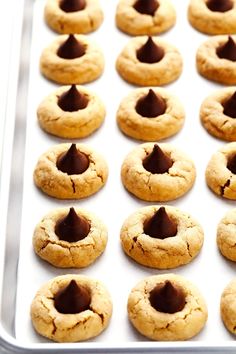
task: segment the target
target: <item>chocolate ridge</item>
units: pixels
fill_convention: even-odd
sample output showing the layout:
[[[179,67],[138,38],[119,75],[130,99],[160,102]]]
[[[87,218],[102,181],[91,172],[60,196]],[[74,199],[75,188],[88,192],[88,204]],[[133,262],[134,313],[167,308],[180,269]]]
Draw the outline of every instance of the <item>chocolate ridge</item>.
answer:
[[[163,239],[176,236],[177,232],[177,227],[176,223],[172,220],[170,218],[166,212],[165,207],[160,207],[154,215],[149,219],[144,222],[144,230],[145,234],[153,238]]]
[[[236,44],[230,35],[227,42],[221,45],[216,49],[216,53],[218,57],[222,59],[226,59],[235,62],[236,60]]]
[[[146,43],[139,48],[136,53],[137,59],[141,62],[150,64],[159,62],[164,56],[165,53],[163,48],[159,46],[153,41],[152,37],[148,37]]]
[[[59,97],[58,98],[58,105],[63,111],[72,112],[77,111],[83,109],[87,107],[89,101],[87,97],[82,93],[81,93],[77,90],[76,85],[73,84],[69,90],[65,92]]]
[[[65,42],[62,43],[59,47],[57,51],[57,55],[61,58],[66,59],[73,59],[78,58],[84,55],[86,51],[86,49],[85,45],[80,43],[75,37],[73,34],[70,34]]]
[[[181,311],[185,307],[186,301],[185,302],[186,298],[184,291],[179,286],[175,285],[170,281],[166,280],[164,284],[163,283],[156,285],[152,291],[150,292],[149,299],[151,306],[155,309],[160,312],[168,313],[172,314]]]
[[[69,242],[76,242],[85,238],[88,234],[90,230],[90,225],[88,221],[84,218],[80,216],[76,213],[74,207],[70,208],[69,213],[64,217],[60,218],[57,222],[55,226],[55,233],[61,241],[62,240]]]
[[[76,144],[71,144],[71,147],[65,152],[60,155],[57,159],[56,165],[59,170],[70,175],[77,174],[81,174],[86,171],[89,165],[89,159],[86,154],[85,154],[76,149]]]
[[[224,108],[223,113],[228,116],[232,118],[236,118],[236,90],[235,92],[230,98],[225,101],[222,105]]]
[[[80,11],[84,9],[85,9],[86,5],[86,1],[84,0],[61,0],[59,4],[60,9],[64,11],[65,12],[75,12]]]
[[[78,285],[75,280],[71,280],[71,281],[68,285],[57,292],[54,297],[54,305],[57,311],[63,314],[74,314],[82,312],[89,309],[90,307],[91,299],[91,295],[88,289],[81,285]]]
[[[151,118],[152,118],[156,117],[165,113],[166,109],[166,103],[164,99],[153,91],[151,88],[146,96],[141,97],[137,102],[135,108],[137,113],[144,117]]]
[[[134,4],[133,6],[135,10],[142,14],[150,15],[153,16],[160,5],[158,1],[156,0],[137,0]]]
[[[147,171],[152,173],[155,174],[160,174],[168,172],[169,168],[173,165],[173,161],[165,154],[157,144],[155,144],[153,150],[143,161],[143,166]]]
[[[233,155],[228,158],[227,167],[233,174],[236,174],[236,154]]]
[[[233,1],[231,0],[208,0],[206,3],[206,7],[207,5],[208,9],[214,12],[226,12],[232,9],[233,7]]]

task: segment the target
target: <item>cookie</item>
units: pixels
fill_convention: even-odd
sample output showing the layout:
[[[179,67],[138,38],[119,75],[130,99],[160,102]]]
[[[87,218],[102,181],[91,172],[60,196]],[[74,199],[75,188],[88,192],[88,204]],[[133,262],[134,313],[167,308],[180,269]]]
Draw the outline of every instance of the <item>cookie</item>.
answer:
[[[34,171],[34,182],[43,192],[50,196],[60,199],[79,199],[87,197],[97,192],[106,182],[108,174],[108,168],[105,161],[101,155],[91,148],[84,144],[70,144],[60,144],[52,147],[40,157]]]
[[[167,138],[177,133],[183,126],[185,115],[184,109],[178,98],[170,93],[166,90],[161,88],[141,88],[132,92],[126,97],[122,101],[117,112],[117,123],[122,132],[131,137],[139,140],[150,141],[155,141]]]
[[[108,326],[112,311],[112,304],[110,296],[103,284],[97,280],[88,277],[83,275],[69,274],[68,275],[58,276],[42,286],[36,294],[31,305],[31,317],[34,328],[39,334],[52,340],[58,342],[74,342],[83,341],[97,336]]]
[[[104,69],[104,57],[99,47],[93,42],[85,36],[81,35],[61,35],[56,38],[48,47],[43,50],[40,60],[40,69],[42,74],[47,78],[59,84],[81,84],[90,82],[100,77]]]
[[[231,209],[233,210],[228,211],[224,217],[221,220],[218,225],[217,230],[217,244],[219,249],[223,256],[232,261],[236,261],[236,209]]]
[[[122,227],[120,235],[122,247],[125,253],[137,262],[145,266],[161,269],[165,269],[174,268],[191,262],[197,255],[200,251],[203,244],[204,236],[203,230],[199,223],[188,214],[176,208],[169,206],[160,207],[158,206],[149,206],[140,209],[127,218]]]
[[[88,136],[98,129],[103,122],[106,114],[105,107],[103,103],[97,95],[84,87],[72,85],[73,86],[63,86],[52,93],[43,100],[38,107],[37,114],[39,123],[42,129],[51,134],[63,138],[83,138]]]
[[[101,8],[98,0],[79,0],[75,1],[63,0],[47,0],[45,7],[44,14],[45,20],[48,26],[55,31],[62,34],[77,34],[85,34],[94,31],[102,24],[103,20],[103,12]]]
[[[163,144],[145,143],[137,147],[127,155],[122,165],[121,172],[121,176],[124,187],[131,193],[142,200],[149,201],[167,201],[176,199],[188,192],[193,185],[196,177],[196,172],[194,164],[190,158],[184,153],[170,144]]]
[[[188,17],[189,21],[194,28],[204,33],[213,35],[222,34],[227,34],[236,33],[236,1],[234,0],[196,0],[190,0],[188,11]]]
[[[128,34],[136,36],[139,35],[153,35],[161,33],[166,31],[170,29],[175,24],[176,20],[176,12],[170,0],[120,0],[117,7],[116,12],[116,24],[119,29]]]
[[[138,332],[152,340],[167,341],[188,340],[200,332],[206,323],[208,314],[205,302],[200,292],[192,283],[181,276],[174,274],[163,274],[148,277],[139,282],[132,290],[128,299],[128,314],[131,322]]]
[[[183,65],[181,56],[178,50],[171,44],[160,38],[141,36],[131,39],[130,41],[124,48],[118,57],[116,63],[116,69],[122,78],[132,84],[135,84],[141,86],[153,86],[164,85],[176,80],[181,74]]]
[[[218,82],[224,84],[231,85],[236,84],[236,36],[229,37],[225,35],[215,36],[209,39],[200,46],[197,51],[196,60],[197,69],[200,74],[206,78],[210,80]]]
[[[223,321],[225,326],[232,334],[236,334],[236,279],[233,279],[226,287],[223,292],[221,298],[220,307],[221,313],[221,317]]]
[[[51,264],[57,267],[66,268],[80,268],[88,266],[96,260],[103,252],[107,243],[107,230],[103,222],[92,213],[80,208],[61,208],[52,211],[45,216],[36,227],[33,236],[33,246],[37,255]]]
[[[232,142],[224,146],[215,153],[214,153],[209,162],[206,169],[206,180],[207,184],[212,191],[216,194],[222,197],[229,199],[236,200],[236,143]]]
[[[201,121],[203,125],[210,134],[220,139],[228,141],[235,141],[236,139],[236,87],[230,87],[218,91],[214,93],[205,99],[201,105],[200,114]]]

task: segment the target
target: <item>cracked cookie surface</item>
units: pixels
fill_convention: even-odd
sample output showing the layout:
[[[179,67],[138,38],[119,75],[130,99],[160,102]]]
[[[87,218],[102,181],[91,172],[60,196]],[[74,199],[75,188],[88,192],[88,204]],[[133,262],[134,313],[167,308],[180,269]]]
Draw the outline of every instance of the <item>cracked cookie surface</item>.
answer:
[[[100,77],[103,72],[104,68],[104,57],[100,49],[95,42],[92,41],[85,36],[81,35],[75,35],[75,37],[81,44],[85,46],[86,50],[85,54],[77,58],[71,59],[65,59],[58,56],[57,52],[59,48],[67,39],[69,35],[60,35],[46,48],[42,52],[40,60],[40,69],[42,74],[47,78],[60,84],[81,84],[91,82]]]
[[[188,156],[180,150],[169,144],[158,144],[163,151],[165,153],[172,159],[173,163],[168,172],[157,174],[149,173],[143,166],[143,161],[146,156],[150,154],[154,147],[155,143],[146,143],[138,146],[129,153],[122,164],[121,173],[122,182],[126,189],[140,199],[148,201],[165,201],[177,199],[189,191],[193,185],[196,177],[196,172],[194,164]]]
[[[188,12],[188,17],[189,21],[193,27],[202,32],[208,34],[231,34],[236,32],[236,0],[232,0],[233,2],[233,6],[231,10],[225,12],[211,11],[207,6],[205,0],[191,0],[189,5]]]
[[[84,9],[79,11],[70,12],[66,12],[61,9],[59,5],[61,0],[47,0],[44,13],[45,20],[49,27],[55,31],[59,33],[66,34],[70,33],[73,34],[83,34],[91,32],[96,30],[100,26],[103,21],[103,13],[98,0],[86,0],[86,5]]]
[[[49,133],[62,138],[84,138],[91,134],[100,127],[105,117],[105,108],[103,103],[99,97],[96,94],[82,86],[76,86],[77,90],[88,99],[88,104],[86,108],[71,112],[62,110],[58,104],[58,99],[61,95],[69,90],[70,86],[63,86],[45,98],[40,104],[37,110],[38,121],[42,129]]]
[[[71,144],[60,144],[52,147],[40,157],[34,171],[34,181],[37,187],[38,187],[45,193],[50,196],[60,199],[79,199],[87,197],[97,192],[106,182],[108,175],[108,167],[105,161],[101,155],[85,144],[76,144],[76,148],[89,157],[89,165],[86,171],[80,174],[69,175],[59,170],[56,165],[57,159],[62,153],[66,152],[70,148]]]
[[[236,62],[230,60],[219,58],[216,53],[216,49],[226,43],[229,37],[225,35],[218,35],[220,36],[215,36],[209,39],[200,45],[197,51],[196,58],[196,63],[198,72],[204,77],[210,80],[218,82],[223,84],[232,85],[236,84]],[[231,36],[234,41],[236,41],[236,36]]]
[[[236,87],[228,87],[230,88],[225,88],[214,93],[206,98],[201,105],[200,114],[201,121],[203,125],[210,134],[214,136],[223,140],[230,141],[236,141],[236,119],[224,114],[224,108],[222,104],[233,95],[236,90]]]
[[[121,130],[127,135],[136,139],[148,141],[157,141],[166,138],[175,134],[182,128],[184,121],[185,113],[182,105],[178,98],[170,93],[166,90],[161,88],[152,88],[153,92],[163,98],[166,104],[166,109],[164,113],[156,117],[150,118],[144,117],[136,111],[136,105],[139,99],[148,94],[149,88],[141,88],[132,92],[126,97],[122,101],[117,112],[117,122]]]
[[[220,307],[221,313],[221,317],[226,327],[231,333],[235,335],[236,333],[236,279],[233,279],[226,287],[223,292],[221,298]]]
[[[126,254],[139,263],[146,266],[161,269],[165,269],[174,268],[188,263],[197,256],[203,244],[204,236],[202,228],[199,223],[188,214],[176,208],[169,206],[164,206],[168,215],[177,225],[177,232],[176,236],[163,239],[155,238],[151,237],[145,233],[144,228],[145,221],[151,218],[160,208],[160,206],[149,206],[140,209],[127,218],[122,227],[120,235],[122,246]]]
[[[231,209],[233,210],[228,211],[224,217],[221,220],[218,225],[217,230],[217,244],[219,249],[223,256],[224,256],[232,261],[236,261],[236,209]]]
[[[128,304],[128,312],[130,321],[139,332],[145,336],[153,340],[162,340],[166,341],[190,339],[201,331],[205,324],[207,319],[207,308],[204,300],[200,292],[192,283],[181,276],[173,274],[164,274],[162,275],[156,275],[145,278],[134,287],[129,295]],[[166,281],[170,281],[175,285],[180,286],[184,291],[186,298],[186,302],[184,308],[180,311],[171,314],[158,311],[152,307],[149,299],[150,293],[157,284],[163,283]]]
[[[112,303],[109,293],[101,282],[83,275],[69,274],[67,275],[59,276],[51,280],[40,288],[32,302],[31,307],[31,317],[34,328],[39,334],[54,341],[61,342],[75,342],[89,339],[98,335],[108,326],[112,311]],[[54,298],[58,291],[69,284],[71,280],[75,280],[78,285],[83,286],[91,292],[91,301],[89,309],[75,314],[64,314],[57,311],[54,305]]]
[[[35,229],[33,237],[33,246],[37,255],[51,264],[57,267],[66,268],[80,268],[88,266],[96,260],[103,252],[107,243],[107,230],[104,224],[96,215],[81,208],[75,208],[76,213],[81,217],[86,219],[90,225],[90,230],[87,236],[81,240],[74,242],[70,242],[59,239],[55,232],[55,227],[58,220],[66,216],[69,212],[69,208],[61,208],[50,212],[42,219]]]
[[[166,84],[176,80],[181,75],[183,63],[181,55],[175,46],[158,37],[153,37],[152,39],[156,44],[164,49],[164,57],[158,62],[150,64],[139,61],[136,55],[137,50],[145,44],[147,40],[147,36],[139,36],[130,40],[118,57],[116,63],[116,69],[122,78],[130,83],[142,86],[157,86]]]
[[[229,199],[236,200],[236,175],[230,171],[227,167],[228,160],[232,155],[236,154],[236,142],[231,143],[227,144],[222,148],[215,153],[214,153],[209,162],[206,169],[206,180],[207,184],[211,190],[220,196]]]
[[[167,0],[158,0],[159,6],[155,12],[153,16],[139,13],[133,6],[135,4],[135,0],[120,0],[117,7],[116,12],[116,23],[118,28],[124,32],[133,35],[153,35],[164,32],[171,28],[175,24],[176,18],[176,14],[175,10],[171,1]]]

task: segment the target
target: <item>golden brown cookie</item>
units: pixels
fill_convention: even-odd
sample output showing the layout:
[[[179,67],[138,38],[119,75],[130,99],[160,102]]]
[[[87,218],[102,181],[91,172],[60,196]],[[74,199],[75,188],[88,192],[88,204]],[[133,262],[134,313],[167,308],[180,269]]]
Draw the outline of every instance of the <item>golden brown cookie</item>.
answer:
[[[198,72],[203,76],[208,79],[214,81],[224,84],[231,85],[236,84],[236,36],[229,37],[225,35],[215,36],[211,38],[206,41],[198,48],[196,58],[196,63]]]
[[[229,34],[236,33],[236,0],[219,1],[213,0],[208,1],[204,0],[190,0],[188,11],[188,17],[189,21],[194,28],[204,33],[209,34]]]
[[[236,261],[236,209],[231,209],[233,210],[228,211],[218,224],[217,231],[217,244],[219,249],[223,256],[224,256],[232,261]]]
[[[40,157],[34,171],[34,182],[42,191],[50,196],[60,199],[79,199],[87,197],[97,192],[106,182],[108,174],[108,168],[106,163],[102,156],[94,150],[86,145],[82,144],[72,144],[66,143],[53,146]]]
[[[34,249],[37,255],[51,264],[57,267],[66,268],[80,268],[88,266],[96,260],[103,252],[107,243],[107,229],[101,220],[91,212],[81,208],[60,208],[52,211],[45,216],[36,227],[34,231],[33,242]]]
[[[204,300],[198,289],[192,283],[181,276],[174,274],[164,274],[162,275],[156,275],[148,277],[139,282],[132,290],[128,299],[128,312],[129,318],[135,328],[143,335],[153,340],[168,341],[186,340],[191,338],[200,332],[204,326],[207,320],[207,308]]]
[[[178,50],[173,45],[158,37],[152,37],[154,38],[142,36],[131,39],[129,42],[124,48],[118,57],[116,63],[116,67],[118,72],[122,78],[130,83],[142,86],[153,86],[164,85],[176,80],[181,74],[183,65],[181,56]]]
[[[221,317],[226,327],[231,333],[235,335],[236,333],[236,279],[233,279],[226,287],[223,292],[221,298],[220,308],[221,312]]]
[[[196,173],[194,164],[190,158],[184,153],[170,144],[162,144],[146,143],[138,146],[129,153],[122,164],[121,174],[122,182],[126,189],[140,199],[148,201],[165,201],[177,199],[189,191],[195,181]]]
[[[145,266],[162,269],[174,268],[192,261],[200,251],[203,244],[204,236],[203,230],[199,223],[188,214],[176,208],[169,206],[160,207],[158,206],[149,206],[140,209],[127,218],[122,227],[120,235],[122,246],[125,253],[137,262]]]
[[[236,198],[236,143],[232,142],[224,146],[215,153],[214,153],[209,162],[207,166],[206,173],[206,181],[210,189],[216,194],[225,198],[235,200]]]
[[[178,98],[170,93],[166,90],[161,88],[141,88],[132,92],[126,97],[122,101],[117,112],[117,122],[121,130],[127,135],[133,138],[146,141],[157,141],[171,136],[177,133],[183,126],[185,115],[184,109]]]
[[[55,31],[62,34],[77,34],[85,34],[91,32],[95,30],[100,26],[103,21],[103,13],[98,0],[79,0],[74,2],[67,0],[47,0],[44,13],[45,20],[49,27]]]
[[[208,132],[212,135],[223,140],[230,141],[235,141],[236,139],[236,87],[228,87],[230,88],[225,88],[214,93],[207,97],[203,102],[201,106],[200,113],[201,122]]]
[[[45,77],[60,84],[81,84],[90,82],[100,77],[104,69],[104,57],[99,47],[93,42],[85,36],[81,35],[61,35],[56,38],[48,47],[43,50],[40,60],[40,70]]]
[[[112,311],[112,304],[110,296],[108,292],[102,283],[98,281],[83,275],[71,274],[59,276],[51,280],[40,288],[33,300],[31,306],[31,317],[34,328],[39,334],[52,340],[58,342],[74,342],[83,341],[97,336],[108,326]]]
[[[172,3],[170,0],[120,0],[117,7],[116,12],[116,23],[119,29],[126,33],[133,35],[153,35],[161,33],[166,31],[172,27],[175,23],[176,19],[176,13]]]
[[[84,138],[91,134],[98,129],[104,120],[106,112],[104,104],[96,94],[82,86],[77,86],[73,85],[71,86],[63,86],[52,93],[43,100],[38,107],[37,112],[38,120],[41,127],[43,129],[47,132],[56,136],[64,138]]]

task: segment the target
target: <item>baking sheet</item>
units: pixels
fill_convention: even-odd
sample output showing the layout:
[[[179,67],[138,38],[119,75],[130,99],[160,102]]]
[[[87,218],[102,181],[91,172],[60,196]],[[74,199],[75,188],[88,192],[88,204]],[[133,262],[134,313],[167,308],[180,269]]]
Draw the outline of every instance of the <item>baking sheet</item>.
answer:
[[[31,302],[39,287],[54,276],[69,273],[80,273],[95,277],[104,282],[111,294],[114,307],[113,315],[109,327],[98,337],[83,344],[83,348],[90,347],[92,341],[101,345],[138,347],[148,340],[136,332],[128,322],[126,308],[127,298],[132,287],[144,277],[154,274],[173,272],[185,276],[199,287],[207,302],[209,313],[209,318],[206,326],[200,334],[188,342],[189,346],[214,346],[217,340],[219,345],[231,344],[233,338],[224,327],[220,319],[219,308],[220,295],[226,285],[235,275],[235,264],[226,260],[218,253],[215,240],[217,223],[227,210],[234,207],[235,203],[217,198],[206,187],[204,175],[206,164],[215,150],[221,147],[224,143],[209,136],[201,126],[198,116],[201,101],[213,91],[221,87],[200,77],[195,71],[195,54],[199,44],[208,37],[193,30],[187,20],[187,8],[188,0],[174,2],[177,12],[177,23],[173,29],[161,36],[178,47],[184,59],[184,69],[180,79],[166,88],[178,96],[183,103],[186,111],[186,119],[184,127],[180,133],[174,137],[165,140],[188,152],[196,164],[197,178],[193,189],[185,196],[176,201],[168,203],[189,212],[199,220],[205,231],[205,242],[200,255],[190,264],[173,270],[165,271],[152,270],[141,266],[127,258],[122,251],[119,240],[119,231],[125,218],[140,207],[151,204],[135,199],[125,191],[120,180],[120,168],[123,160],[129,151],[139,143],[126,137],[117,129],[115,117],[117,108],[122,98],[135,88],[124,82],[117,74],[115,68],[115,60],[125,44],[129,41],[130,37],[118,31],[115,27],[114,20],[117,1],[101,0],[105,18],[103,25],[96,32],[88,35],[99,43],[105,55],[106,65],[105,71],[101,78],[93,83],[86,85],[98,94],[104,102],[107,110],[106,120],[102,127],[90,137],[79,141],[90,145],[102,153],[108,162],[110,172],[108,181],[104,188],[94,196],[81,201],[61,201],[43,195],[34,185],[32,176],[35,165],[40,155],[52,146],[65,141],[46,134],[38,126],[36,115],[37,106],[44,97],[58,87],[41,76],[39,69],[39,58],[43,48],[49,44],[57,35],[47,28],[43,20],[44,0],[36,0],[33,7],[33,28],[31,45],[30,68],[30,76],[27,101],[28,106],[26,118],[27,124],[25,155],[23,200],[20,239],[20,250],[17,280],[17,294],[14,323],[16,340],[22,345],[32,345],[51,342],[36,334],[32,328],[29,312]],[[70,269],[65,270],[54,268],[38,258],[33,252],[32,239],[34,227],[46,213],[52,209],[61,206],[80,206],[92,211],[102,218],[109,230],[108,244],[104,254],[89,268],[80,270]],[[167,348],[170,343],[163,343],[161,348]],[[153,347],[160,348],[160,343],[153,343]],[[51,343],[52,349],[61,345]],[[175,342],[176,347],[181,348],[182,344]],[[78,348],[82,345],[77,343]]]

